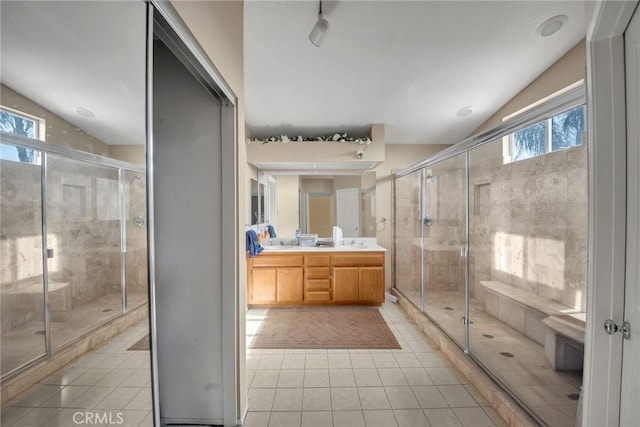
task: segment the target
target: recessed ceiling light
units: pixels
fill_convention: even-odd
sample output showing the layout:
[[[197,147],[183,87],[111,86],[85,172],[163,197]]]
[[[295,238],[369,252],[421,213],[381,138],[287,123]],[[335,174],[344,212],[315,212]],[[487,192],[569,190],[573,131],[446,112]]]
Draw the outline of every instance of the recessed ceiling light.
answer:
[[[471,106],[466,106],[459,110],[456,114],[459,117],[466,117],[470,115],[475,111],[475,107]]]
[[[77,114],[83,117],[88,118],[94,118],[95,116],[95,114],[89,110],[85,108],[81,107],[75,107],[74,110]]]
[[[567,22],[568,18],[566,15],[558,15],[550,18],[540,25],[536,31],[536,35],[543,37],[547,37],[552,35],[559,31],[563,25]]]

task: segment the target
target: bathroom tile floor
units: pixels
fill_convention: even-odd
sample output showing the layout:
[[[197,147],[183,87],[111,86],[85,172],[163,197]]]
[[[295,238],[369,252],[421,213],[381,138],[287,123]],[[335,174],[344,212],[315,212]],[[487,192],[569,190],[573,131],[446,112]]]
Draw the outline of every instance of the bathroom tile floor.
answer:
[[[249,410],[245,425],[249,427],[328,426],[340,427],[375,426],[391,427],[450,426],[476,427],[505,425],[497,413],[445,356],[431,345],[426,337],[398,306],[386,302],[379,310],[402,347],[396,350],[265,349],[247,349],[247,375]],[[250,309],[247,313],[247,345],[257,331],[267,309]]]
[[[339,350],[315,349],[247,350],[247,377],[249,409],[245,425],[278,427],[299,426],[380,426],[389,427],[450,426],[475,427],[506,426],[495,410],[451,363],[446,356],[434,348],[429,341],[396,305],[386,303],[379,309],[403,349],[393,350]],[[65,427],[87,425],[86,413],[111,415],[111,421],[117,421],[118,413],[122,413],[122,426],[152,426],[149,357],[148,351],[126,351],[130,346],[147,334],[147,322],[143,321],[34,386],[3,406],[0,418],[1,426],[36,427],[44,426]],[[247,345],[258,329],[267,309],[252,309],[247,312]]]
[[[3,406],[0,418],[1,427],[42,427],[46,426],[63,427],[94,425],[145,426],[153,426],[151,410],[150,366],[148,351],[126,351],[130,346],[148,333],[148,322],[145,320],[129,328],[100,347],[84,355],[72,363],[43,380]]]
[[[470,326],[470,351],[528,406],[549,425],[555,427],[567,427],[574,426],[578,399],[582,378],[582,372],[553,370],[545,357],[543,347],[484,311],[483,306],[471,298],[469,318],[473,322]],[[464,332],[460,319],[463,315],[464,294],[451,291],[430,291],[425,300],[427,313],[458,343],[464,343]],[[420,292],[402,290],[404,294],[419,308]]]

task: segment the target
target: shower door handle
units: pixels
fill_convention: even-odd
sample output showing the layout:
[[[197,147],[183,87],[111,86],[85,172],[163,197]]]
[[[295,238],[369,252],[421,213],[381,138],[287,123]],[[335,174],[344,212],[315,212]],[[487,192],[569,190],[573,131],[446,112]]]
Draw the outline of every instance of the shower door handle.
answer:
[[[628,321],[624,321],[622,327],[618,326],[613,320],[607,319],[604,323],[604,327],[606,334],[613,335],[620,331],[622,332],[623,338],[629,340],[631,337],[630,325]]]

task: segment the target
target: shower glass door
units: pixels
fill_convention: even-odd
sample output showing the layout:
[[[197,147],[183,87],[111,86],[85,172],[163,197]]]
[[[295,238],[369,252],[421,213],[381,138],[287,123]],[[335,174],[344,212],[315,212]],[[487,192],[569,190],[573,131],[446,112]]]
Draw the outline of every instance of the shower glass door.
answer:
[[[46,354],[45,321],[45,301],[43,271],[42,218],[41,155],[38,151],[7,144],[0,144],[0,297],[1,337],[2,349],[0,361],[3,375],[37,358]]]
[[[395,286],[420,309],[422,309],[421,270],[421,248],[420,244],[422,231],[420,223],[421,210],[420,206],[421,182],[421,170],[397,179],[395,183],[395,232],[396,236],[395,257]]]
[[[144,174],[128,171],[123,171],[124,179],[124,216],[126,243],[124,258],[125,262],[126,290],[126,309],[129,310],[147,302],[147,258],[146,189],[146,179]]]
[[[121,249],[119,174],[118,169],[47,154],[47,188],[46,197],[47,215],[48,285],[52,348],[60,346],[123,312]]]
[[[465,335],[466,327],[462,319],[466,317],[465,302],[465,257],[464,250],[466,246],[466,152],[430,166],[423,170],[423,215],[421,223],[423,228],[424,294],[424,311],[461,346],[465,348]]]

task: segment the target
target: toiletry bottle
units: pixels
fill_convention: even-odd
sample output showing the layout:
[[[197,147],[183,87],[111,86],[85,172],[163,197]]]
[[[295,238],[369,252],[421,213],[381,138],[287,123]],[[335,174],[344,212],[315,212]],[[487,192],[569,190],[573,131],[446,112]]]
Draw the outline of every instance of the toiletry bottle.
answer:
[[[295,234],[296,245],[299,245],[300,243],[300,234],[301,234],[299,229],[296,229]]]

